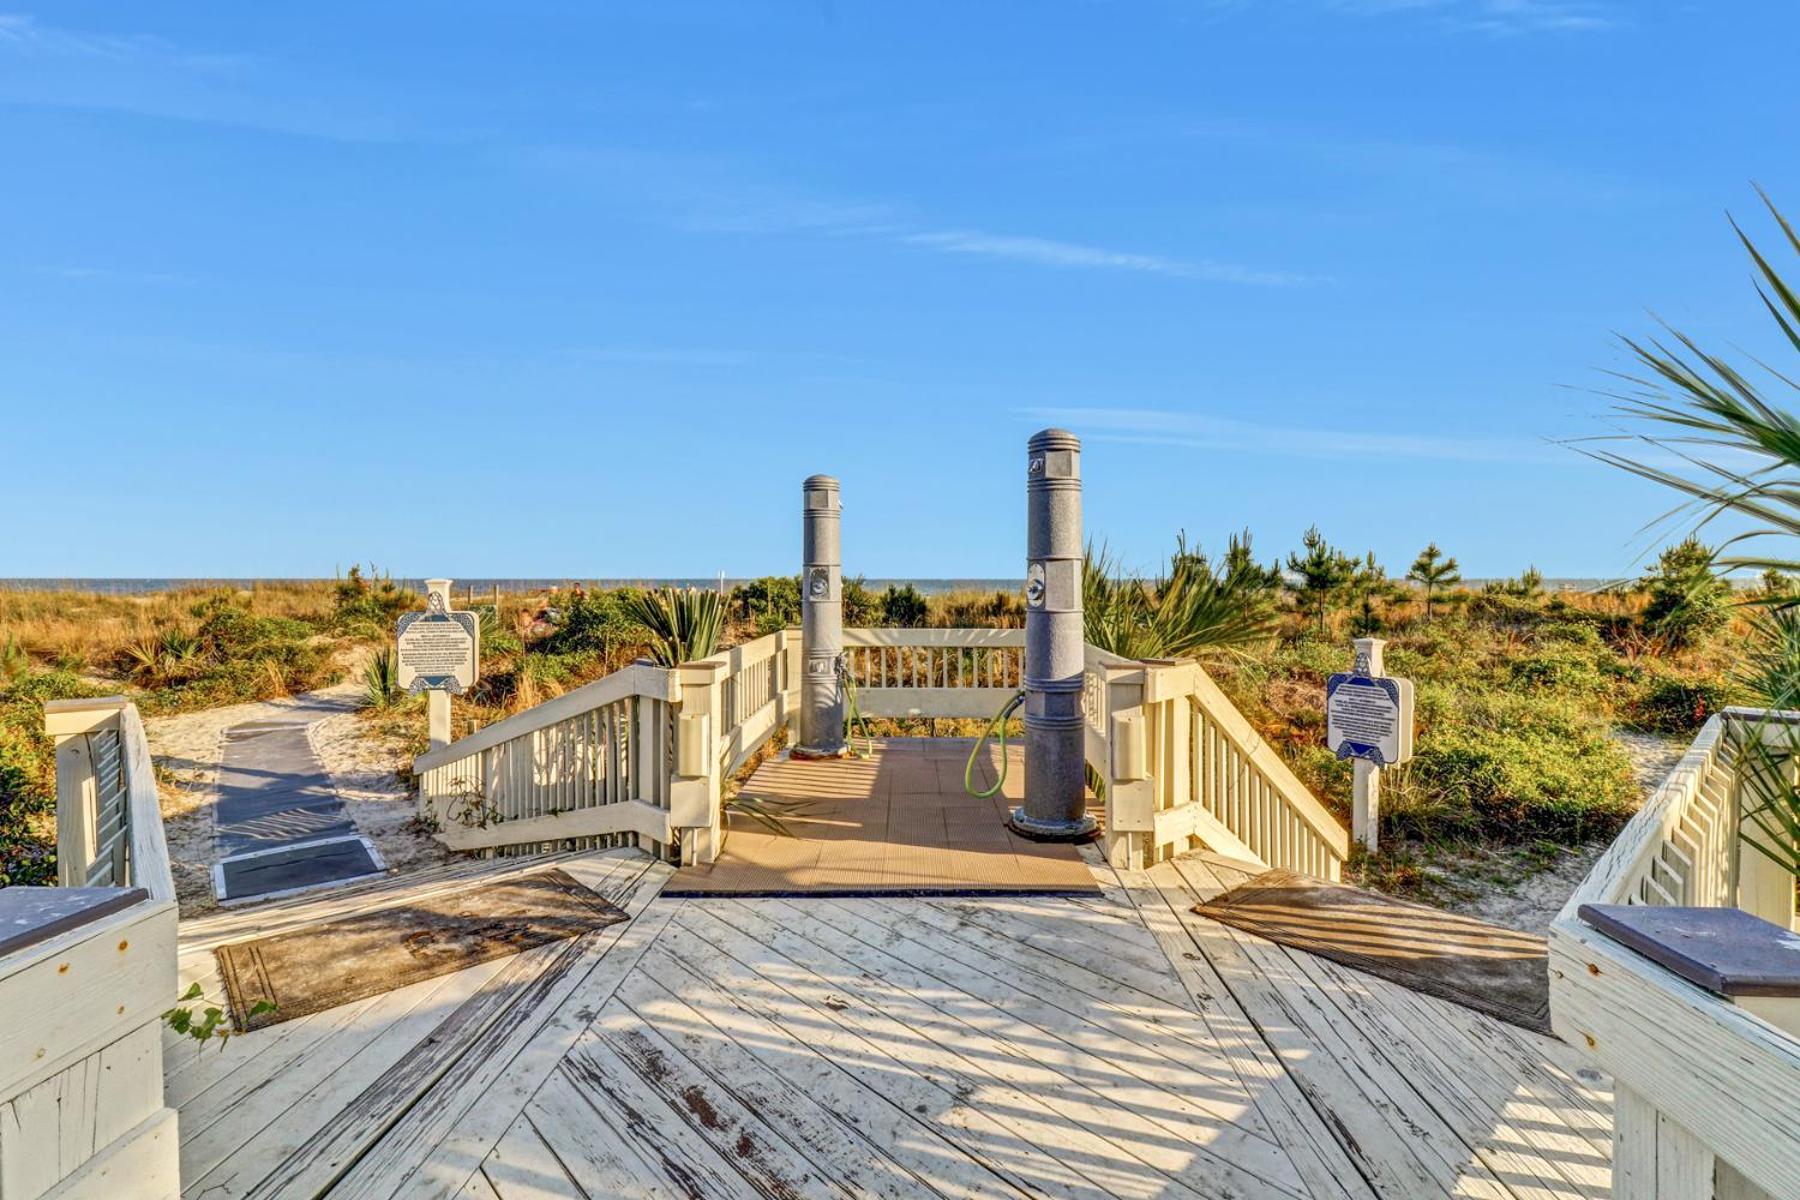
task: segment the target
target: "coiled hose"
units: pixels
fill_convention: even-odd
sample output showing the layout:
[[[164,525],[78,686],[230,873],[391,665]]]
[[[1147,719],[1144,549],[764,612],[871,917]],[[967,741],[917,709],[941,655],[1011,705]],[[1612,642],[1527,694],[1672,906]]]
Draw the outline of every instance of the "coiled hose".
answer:
[[[1005,783],[1008,767],[1006,724],[1012,713],[1024,702],[1026,695],[1024,689],[1020,689],[1002,705],[974,745],[965,766],[965,790],[972,796],[983,799],[990,798],[998,793]],[[1000,762],[997,781],[988,790],[977,790],[973,780],[973,772],[977,758],[984,746],[997,729],[999,733]]]

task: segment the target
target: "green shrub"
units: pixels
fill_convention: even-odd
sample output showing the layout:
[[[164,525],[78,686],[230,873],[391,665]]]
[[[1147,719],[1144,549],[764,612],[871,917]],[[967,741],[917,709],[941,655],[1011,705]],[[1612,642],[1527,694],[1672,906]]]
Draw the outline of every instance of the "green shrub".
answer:
[[[392,636],[396,620],[402,613],[422,607],[420,596],[398,586],[387,574],[377,574],[372,565],[368,577],[363,574],[361,567],[353,565],[345,578],[335,585],[332,626],[342,632],[370,636]]]
[[[94,696],[105,693],[73,673],[56,671],[18,676],[0,688],[0,887],[15,885],[46,885],[55,883],[56,869],[54,830],[55,794],[54,746],[44,731],[43,704],[49,700]]]
[[[739,619],[751,622],[757,637],[799,624],[800,618],[800,584],[797,576],[769,576],[745,582],[733,588],[729,603]]]
[[[878,624],[883,611],[882,597],[867,587],[862,575],[841,582],[842,602],[842,619],[845,627],[869,627]]]
[[[1733,689],[1724,681],[1656,673],[1650,680],[1632,714],[1634,724],[1643,729],[1655,732],[1677,734],[1695,731],[1711,716],[1736,701]]]
[[[1398,821],[1410,812],[1415,825],[1407,831],[1425,837],[1468,835],[1510,841],[1536,837],[1582,840],[1609,834],[1631,813],[1638,798],[1627,755],[1581,705],[1537,697],[1463,695],[1439,698],[1432,724],[1420,734],[1416,756],[1394,792],[1407,803],[1389,806],[1389,820]]]
[[[1640,582],[1650,595],[1641,617],[1645,631],[1661,638],[1671,647],[1685,648],[1724,628],[1730,621],[1731,584],[1713,572],[1713,552],[1693,536],[1680,543],[1663,550],[1656,565]]]
[[[553,593],[546,606],[558,615],[552,633],[533,645],[540,651],[549,654],[597,654],[609,661],[618,650],[645,644],[648,639],[647,631],[625,606],[625,589],[598,591],[575,588],[568,592]],[[505,646],[496,643],[494,650],[501,653]]]
[[[1600,690],[1606,683],[1592,655],[1558,649],[1547,650],[1511,660],[1510,675],[1514,685],[1537,691],[1592,693]]]
[[[889,586],[882,594],[880,601],[882,625],[890,627],[917,627],[925,624],[929,608],[928,602],[915,586],[909,583],[903,587]]]
[[[383,648],[375,653],[365,665],[363,673],[364,692],[360,702],[365,707],[383,709],[391,707],[402,694],[399,688],[396,658],[393,649]]]

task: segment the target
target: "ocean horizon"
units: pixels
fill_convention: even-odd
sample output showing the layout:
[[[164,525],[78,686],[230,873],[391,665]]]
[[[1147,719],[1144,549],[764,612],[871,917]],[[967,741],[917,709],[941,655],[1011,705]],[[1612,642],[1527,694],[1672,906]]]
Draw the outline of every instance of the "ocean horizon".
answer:
[[[0,590],[86,592],[101,595],[143,595],[161,592],[210,588],[250,589],[257,586],[333,582],[340,577],[143,577],[76,577],[58,578],[0,577]],[[457,595],[491,593],[497,585],[503,593],[530,593],[560,590],[575,586],[604,589],[628,586],[663,587],[731,588],[763,577],[567,577],[477,577],[452,580]],[[891,586],[912,586],[931,596],[961,590],[1010,591],[1022,588],[1022,576],[1008,577],[861,577],[865,586],[878,591]],[[1594,591],[1622,581],[1597,577],[1545,578],[1543,587],[1550,591]],[[402,586],[423,592],[424,579],[407,577],[394,579]],[[1501,577],[1469,577],[1461,585],[1475,588]]]

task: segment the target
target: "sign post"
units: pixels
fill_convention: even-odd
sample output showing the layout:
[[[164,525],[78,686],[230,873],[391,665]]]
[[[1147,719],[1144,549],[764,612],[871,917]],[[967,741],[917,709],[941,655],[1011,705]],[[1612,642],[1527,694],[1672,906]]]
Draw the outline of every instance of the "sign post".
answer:
[[[1371,852],[1377,848],[1380,801],[1380,770],[1409,760],[1413,753],[1414,723],[1413,685],[1409,679],[1384,676],[1383,639],[1369,637],[1353,639],[1354,659],[1351,672],[1330,675],[1327,685],[1327,745],[1338,758],[1354,758],[1353,838]]]
[[[447,579],[428,579],[426,611],[403,614],[397,621],[397,683],[409,692],[427,692],[429,749],[436,750],[450,743],[450,695],[464,693],[477,681],[479,670],[479,622],[474,612],[451,610],[451,581]]]

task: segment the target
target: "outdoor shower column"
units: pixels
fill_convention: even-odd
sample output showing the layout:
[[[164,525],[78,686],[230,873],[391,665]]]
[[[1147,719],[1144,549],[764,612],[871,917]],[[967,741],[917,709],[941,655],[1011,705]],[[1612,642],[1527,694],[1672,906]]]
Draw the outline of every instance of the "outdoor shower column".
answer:
[[[792,754],[802,758],[838,756],[846,752],[845,730],[846,708],[840,668],[843,653],[839,482],[833,477],[815,474],[803,483],[802,670],[800,705],[800,738]]]
[[[1028,439],[1027,494],[1028,498],[1025,651],[1023,672],[1025,744],[1024,805],[1011,810],[1010,825],[1023,835],[1044,840],[1081,840],[1094,832],[1095,820],[1084,811],[1084,717],[1081,709],[1085,647],[1081,579],[1083,551],[1079,438],[1064,429],[1047,429]]]

